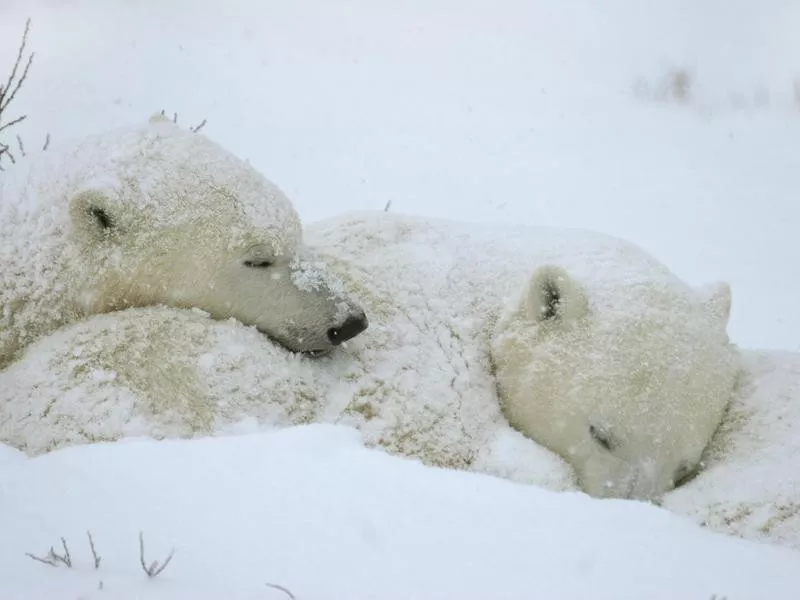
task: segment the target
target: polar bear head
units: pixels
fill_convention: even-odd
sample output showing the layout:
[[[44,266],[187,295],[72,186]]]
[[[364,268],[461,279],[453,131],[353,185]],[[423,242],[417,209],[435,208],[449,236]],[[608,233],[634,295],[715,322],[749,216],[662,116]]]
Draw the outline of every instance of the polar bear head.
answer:
[[[544,266],[536,270],[520,297],[512,303],[499,321],[492,345],[502,409],[512,425],[565,458],[575,469],[584,491],[596,497],[655,499],[696,473],[704,450],[720,422],[733,390],[738,369],[737,356],[725,333],[730,311],[730,288],[722,283],[704,292],[694,290],[662,272],[654,277],[599,278],[585,283],[574,278],[561,266]]]
[[[154,118],[145,126],[105,134],[87,139],[29,179],[27,198],[39,200],[39,217],[49,209],[66,212],[63,228],[64,244],[50,260],[67,273],[60,286],[67,288],[72,310],[80,316],[134,307],[160,304],[181,308],[197,307],[219,319],[232,318],[253,326],[291,350],[323,353],[367,328],[365,313],[348,298],[340,283],[303,248],[300,219],[284,193],[252,167],[203,136],[181,128],[162,118]]]

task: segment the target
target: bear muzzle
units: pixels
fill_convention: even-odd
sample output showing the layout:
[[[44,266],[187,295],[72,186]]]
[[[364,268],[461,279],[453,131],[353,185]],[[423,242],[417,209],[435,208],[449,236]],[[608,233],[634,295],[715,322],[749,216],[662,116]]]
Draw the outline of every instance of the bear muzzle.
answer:
[[[337,346],[348,340],[352,339],[367,329],[369,324],[365,313],[362,312],[359,316],[348,316],[341,326],[328,329],[327,335],[332,345]]]

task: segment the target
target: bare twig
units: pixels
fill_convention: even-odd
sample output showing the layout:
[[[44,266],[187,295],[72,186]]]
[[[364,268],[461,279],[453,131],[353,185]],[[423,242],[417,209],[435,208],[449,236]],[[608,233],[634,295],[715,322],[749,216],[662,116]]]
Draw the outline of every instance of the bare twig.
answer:
[[[24,82],[32,64],[35,53],[31,53],[28,57],[24,68],[20,77],[15,81],[19,68],[23,61],[23,57],[26,49],[31,20],[28,17],[25,27],[20,45],[18,49],[18,53],[10,75],[5,84],[0,89],[0,113],[7,108]]]
[[[27,156],[22,139],[19,135],[16,135],[16,139],[18,144],[18,146],[20,153],[23,157]]]
[[[140,563],[143,569],[149,578],[153,578],[156,577],[167,567],[174,555],[174,548],[170,553],[165,560],[161,564],[159,561],[155,560],[148,566],[145,559],[144,552],[144,543],[143,532],[139,532],[140,556]]]
[[[4,124],[0,125],[0,132],[13,126],[18,124],[26,119],[28,115],[23,115],[12,120]],[[0,116],[2,115],[2,111],[0,109]]]
[[[193,126],[189,126],[189,130],[194,133],[198,132],[205,127],[207,123],[207,119],[204,118],[199,124]],[[178,124],[178,114],[176,111],[173,115],[172,119],[171,119],[173,123]],[[168,118],[166,115],[165,108],[160,111],[161,116]]]
[[[39,557],[30,553],[25,553],[28,557],[34,560],[47,564],[51,566],[58,566],[58,563],[52,558],[48,555],[44,557]]]
[[[58,558],[63,561],[70,568],[72,564],[68,547],[65,538],[60,537],[64,551],[64,555]],[[52,547],[51,550],[52,552]]]
[[[102,557],[97,554],[96,550],[91,533],[91,532],[87,530],[87,535],[89,542],[90,548],[92,553],[94,565],[95,569],[98,569],[102,559]]]
[[[10,74],[5,83],[0,84],[0,133],[18,124],[26,119],[27,115],[20,116],[5,122],[3,118],[13,100],[27,78],[35,53],[31,53],[25,60],[25,56],[30,28],[31,20],[27,19],[21,42],[19,46],[17,55]],[[8,144],[0,143],[0,162],[7,156],[13,165],[16,162]],[[20,141],[21,155],[25,154]]]
[[[46,135],[45,141],[42,150],[45,151],[49,148],[51,137],[49,131]]]
[[[53,546],[50,547],[48,554],[43,557],[36,556],[31,553],[26,553],[26,556],[43,563],[53,566],[58,566],[59,564],[63,564],[70,568],[72,567],[72,562],[68,547],[65,539],[62,536],[61,540],[64,551],[63,555],[56,553]]]
[[[392,200],[390,199],[386,204],[384,208],[384,212],[389,212],[390,208],[392,204]]]
[[[204,119],[197,125],[189,128],[194,133],[196,133],[200,131],[207,123],[207,119]]]
[[[295,596],[293,595],[291,591],[284,587],[279,585],[270,583],[269,583],[264,584],[268,587],[273,588],[279,590],[283,592],[292,600],[296,600]]]

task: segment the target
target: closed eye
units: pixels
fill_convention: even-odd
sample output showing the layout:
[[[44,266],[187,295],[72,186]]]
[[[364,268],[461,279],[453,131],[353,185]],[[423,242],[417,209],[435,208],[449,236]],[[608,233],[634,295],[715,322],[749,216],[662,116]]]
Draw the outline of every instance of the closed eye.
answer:
[[[606,450],[612,453],[616,445],[612,435],[608,431],[601,427],[598,427],[594,425],[589,425],[589,433],[596,443]]]
[[[702,467],[702,463],[698,463],[697,465],[691,466],[687,464],[683,464],[678,468],[673,476],[673,484],[676,488],[686,484],[697,476]]]
[[[271,267],[273,263],[267,260],[256,259],[252,260],[247,260],[243,261],[243,266],[251,268],[262,268],[262,269]]]
[[[111,229],[114,225],[113,221],[106,211],[101,208],[95,206],[89,207],[89,212],[96,221],[100,227],[102,229],[106,230]]]

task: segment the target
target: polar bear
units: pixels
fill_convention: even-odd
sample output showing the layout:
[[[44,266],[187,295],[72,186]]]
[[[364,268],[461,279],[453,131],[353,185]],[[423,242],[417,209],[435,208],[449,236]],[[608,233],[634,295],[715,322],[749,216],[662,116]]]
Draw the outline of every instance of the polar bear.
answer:
[[[518,299],[511,303],[498,324],[491,344],[503,411],[513,426],[565,458],[575,468],[582,488],[595,497],[657,498],[696,474],[704,451],[720,423],[733,393],[738,371],[736,353],[730,348],[725,331],[730,311],[730,288],[725,284],[710,287],[705,294],[691,292],[646,258],[626,247],[624,263],[604,265],[602,260],[587,260],[583,271],[574,278],[563,266],[540,265]],[[590,277],[590,267],[606,271],[598,277]]]
[[[203,136],[183,129],[158,115],[145,125],[127,128],[91,137],[60,152],[51,149],[34,162],[5,173],[0,198],[0,365],[6,364],[25,346],[63,325],[90,315],[131,307],[164,304],[177,307],[199,307],[219,319],[233,318],[254,326],[288,348],[299,351],[325,352],[365,330],[367,321],[362,309],[353,303],[338,283],[304,253],[300,220],[284,193],[253,168]]]
[[[464,355],[470,365],[489,363],[494,369],[502,413],[516,429],[560,455],[575,469],[581,488],[590,495],[654,500],[695,474],[703,452],[723,417],[741,369],[738,350],[730,343],[726,330],[731,304],[730,287],[722,282],[694,290],[636,246],[619,239],[587,231],[507,226],[477,226],[397,216],[355,216],[309,228],[309,242],[397,283],[393,295],[404,298],[416,322],[440,322],[452,332],[441,343],[452,344],[455,336],[462,352],[480,347],[480,352]]]
[[[336,353],[313,360],[315,408],[301,411],[304,420],[352,425],[362,432],[365,443],[436,466],[477,471],[556,489],[572,489],[574,465],[585,491],[601,496],[656,497],[679,481],[676,472],[683,464],[688,477],[719,420],[738,371],[737,353],[724,334],[730,294],[723,284],[710,295],[686,286],[653,258],[626,242],[591,232],[508,226],[483,226],[379,212],[350,214],[306,226],[307,243],[370,315],[370,329]],[[127,385],[146,407],[137,414],[154,422],[165,436],[232,426],[247,413],[261,426],[271,426],[277,396],[266,384],[258,394],[247,391],[272,359],[265,349],[250,345],[250,353],[267,358],[230,370],[225,394],[213,392],[225,379],[207,375],[208,363],[228,363],[217,335],[181,335],[181,326],[158,338],[159,352],[136,354],[135,370],[161,372],[166,357],[181,356],[181,369],[191,370],[175,384],[167,377],[138,377],[138,388],[124,383],[132,380],[126,353],[109,354],[82,341],[88,333],[77,323],[47,351],[47,363],[41,364],[42,346],[34,347],[0,377],[0,439],[34,452],[69,443],[56,415],[69,410],[72,430],[84,423],[101,423],[94,435],[110,440],[125,434],[117,421],[128,416],[98,419],[92,390],[94,373],[102,373],[107,386]],[[536,416],[531,409],[519,420],[509,408],[542,405],[543,429],[559,427],[559,414],[574,425],[562,428],[565,446],[591,444],[579,453],[543,448],[549,440],[523,424]],[[207,415],[200,424],[165,422],[148,406],[182,407],[199,402]],[[579,389],[602,385],[608,399],[596,394],[597,413],[588,410]],[[519,308],[531,298],[541,300],[543,323]],[[122,326],[126,336],[147,337],[146,329]],[[240,407],[238,414],[216,404],[223,399]],[[554,395],[551,406],[544,405],[538,388]],[[595,478],[587,471],[593,459],[603,473]],[[34,404],[36,419],[20,417]],[[181,419],[193,419],[193,413],[177,410]],[[102,319],[128,319],[122,312]],[[66,389],[83,390],[66,398]],[[186,387],[181,381],[205,382]]]

